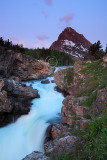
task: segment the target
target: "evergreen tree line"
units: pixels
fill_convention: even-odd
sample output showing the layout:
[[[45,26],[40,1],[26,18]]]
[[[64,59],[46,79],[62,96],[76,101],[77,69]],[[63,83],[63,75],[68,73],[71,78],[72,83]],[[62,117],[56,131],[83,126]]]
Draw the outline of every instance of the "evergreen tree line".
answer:
[[[13,42],[9,40],[9,39],[5,41],[6,40],[3,40],[2,36],[0,39],[0,46],[5,47],[8,49],[15,50],[13,51],[18,51],[24,53],[25,49],[24,51],[23,44],[20,45],[18,44],[15,45],[11,43]]]
[[[88,53],[91,57],[92,55],[92,59],[101,59],[106,53],[107,55],[107,45],[106,48],[105,52],[103,51],[102,46],[100,41],[98,41],[98,42],[91,45],[88,51]]]
[[[43,49],[36,48],[38,49],[33,49],[23,48],[23,44],[19,45],[20,44],[16,44],[16,45],[12,43],[13,42],[9,40],[9,39],[5,41],[1,36],[0,41],[0,46],[2,46],[6,48],[6,49],[10,49],[16,51],[27,54],[28,55],[35,59],[41,59],[45,61],[50,63],[52,65],[70,65],[74,62],[73,61],[72,57],[63,52],[61,52],[53,50],[42,48]],[[107,45],[106,48],[105,52],[103,51],[102,46],[100,41],[99,41],[95,43],[90,46],[89,50],[85,53],[84,52],[85,56],[85,59],[87,59],[87,54],[90,60],[90,58],[93,59],[101,59],[106,53],[107,55]]]
[[[25,54],[26,54],[33,58],[33,59],[44,60],[45,62],[49,62],[50,64],[55,66],[72,65],[74,63],[73,58],[69,55],[63,52],[58,51],[54,50],[46,49],[45,48],[39,49],[40,48],[36,49],[31,49],[25,48]]]

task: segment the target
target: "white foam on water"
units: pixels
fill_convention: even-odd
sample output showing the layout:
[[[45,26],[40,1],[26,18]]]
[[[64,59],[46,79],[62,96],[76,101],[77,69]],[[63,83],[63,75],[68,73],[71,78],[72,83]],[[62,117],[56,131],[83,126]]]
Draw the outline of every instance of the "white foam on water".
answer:
[[[6,126],[2,128],[0,128],[0,160],[20,160],[33,151],[39,151],[43,152],[43,145],[45,137],[45,132],[49,124],[49,123],[46,122],[53,120],[53,119],[57,119],[58,115],[56,114],[61,113],[62,102],[64,98],[62,94],[57,92],[54,90],[55,84],[56,83],[45,84],[41,84],[41,81],[39,80],[37,81],[33,81],[34,83],[32,84],[33,88],[38,89],[40,96],[41,97],[37,99],[37,98],[32,101],[33,103],[31,110],[28,115],[21,116],[16,122]],[[47,78],[51,81],[52,79],[53,81],[53,77],[52,77]],[[26,82],[27,85],[29,85],[32,83],[30,82]]]

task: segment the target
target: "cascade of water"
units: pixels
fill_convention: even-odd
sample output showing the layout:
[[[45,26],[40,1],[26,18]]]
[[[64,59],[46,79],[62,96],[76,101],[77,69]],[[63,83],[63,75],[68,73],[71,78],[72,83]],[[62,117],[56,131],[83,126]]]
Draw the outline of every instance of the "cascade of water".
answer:
[[[35,150],[38,151],[42,151],[43,153],[43,145],[45,136],[45,132],[49,124],[48,122],[58,120],[58,116],[57,114],[61,112],[62,102],[64,98],[62,94],[55,91],[54,89],[55,85],[54,83],[46,84],[41,84],[40,80],[36,81],[32,81],[35,82],[32,84],[33,88],[39,89],[38,90],[40,95],[40,99],[35,99],[32,101],[33,103],[31,110],[28,115],[21,116],[16,122],[9,125],[0,129],[0,160],[20,160],[30,153]],[[52,77],[47,78],[51,81],[52,79],[53,81],[53,77]],[[26,82],[27,85],[29,85],[33,82]]]

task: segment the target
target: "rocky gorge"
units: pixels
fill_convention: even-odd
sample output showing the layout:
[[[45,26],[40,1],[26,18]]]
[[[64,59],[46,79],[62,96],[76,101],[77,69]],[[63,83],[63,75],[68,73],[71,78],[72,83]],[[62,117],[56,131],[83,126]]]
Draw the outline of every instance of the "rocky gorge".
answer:
[[[26,86],[22,81],[26,81],[36,79],[42,79],[52,75],[54,71],[55,68],[50,66],[49,64],[45,62],[40,60],[36,61],[33,60],[29,57],[21,53],[10,50],[4,47],[0,47],[0,127],[1,127],[17,119],[20,115],[25,114],[26,114],[30,111],[29,106],[30,108],[30,103],[31,99],[35,98],[39,98],[38,90],[32,88],[34,87],[30,86]]]
[[[46,138],[44,144],[44,154],[36,150],[22,160],[47,159],[45,160],[54,159],[63,155],[65,156],[64,160],[72,152],[76,152],[78,144],[84,146],[79,150],[84,150],[85,141],[77,134],[75,132],[76,130],[79,134],[89,122],[93,122],[92,116],[98,116],[103,113],[107,105],[107,55],[102,58],[96,61],[86,61],[76,60],[73,67],[65,67],[62,69],[60,69],[54,73],[54,79],[46,80],[39,82],[37,82],[39,87],[40,83],[43,85],[45,84],[50,85],[56,83],[58,90],[66,95],[63,101],[61,113],[61,118],[62,122],[58,123],[59,122],[53,123],[52,121],[50,126],[46,125]],[[45,78],[52,75],[56,67],[51,67],[48,63],[41,61],[35,61],[29,57],[28,57],[23,54],[19,53],[15,53],[14,51],[8,50],[4,48],[0,48],[0,125],[1,127],[16,119],[23,114],[27,114],[30,110],[29,108],[31,99],[36,98],[40,98],[41,94],[39,96],[38,90],[32,87],[33,83],[28,86],[23,81],[33,80],[37,80]],[[57,99],[53,100],[51,103],[51,109],[59,106],[54,106]],[[26,132],[32,127],[34,120],[29,125]],[[50,94],[44,92],[47,88],[44,87],[43,93],[47,96]],[[45,110],[43,110],[42,115],[38,118],[44,117]],[[54,94],[50,92],[51,94],[49,98],[51,99],[51,96],[54,98]],[[52,116],[51,112],[47,113],[51,118]],[[43,100],[44,104],[48,102]],[[87,159],[91,158],[87,155]],[[49,122],[49,120],[45,120]]]
[[[54,73],[54,78],[56,85],[57,83],[58,88],[64,92],[68,93],[68,94],[63,101],[63,105],[62,107],[61,114],[62,124],[53,125],[51,129],[51,135],[52,139],[51,141],[46,143],[45,146],[45,150],[50,156],[52,160],[52,156],[53,158],[54,159],[58,157],[62,157],[60,156],[66,154],[70,155],[69,154],[74,151],[77,150],[76,147],[78,144],[84,146],[84,143],[79,134],[76,137],[75,131],[73,134],[73,130],[79,132],[77,133],[81,133],[78,131],[84,130],[84,127],[90,122],[92,123],[93,121],[91,117],[96,115],[97,117],[102,114],[102,112],[106,109],[107,105],[107,63],[106,59],[107,55],[101,59],[97,61],[76,61],[72,69],[68,67],[63,69],[61,69]],[[73,159],[71,158],[69,157],[69,159]],[[82,146],[81,149],[82,151]]]
[[[72,159],[73,156],[75,160],[75,158],[79,155],[80,157],[84,152],[85,149],[86,151],[86,156],[85,154],[87,160],[91,157],[89,156],[85,147],[86,143],[86,138],[85,140],[80,136],[84,129],[87,125],[88,124],[89,126],[98,124],[101,119],[102,113],[106,114],[107,100],[107,63],[106,59],[107,55],[102,59],[95,61],[76,61],[73,67],[67,67],[63,69],[59,69],[58,71],[54,73],[54,79],[56,84],[60,91],[64,92],[68,94],[63,101],[63,107],[62,105],[61,115],[62,123],[57,124],[53,124],[48,127],[46,133],[47,137],[45,142],[44,145],[44,149],[45,153],[43,154],[39,152],[35,157],[33,152],[30,156],[28,156],[23,160],[27,160],[40,159],[39,155],[41,155],[41,159],[57,159],[59,156],[59,159]],[[96,118],[98,119],[94,121],[92,118],[94,116],[98,117]],[[103,121],[104,122],[100,122],[100,128],[103,123],[107,123]],[[88,131],[89,132],[90,136],[92,131]],[[97,136],[97,134],[95,131],[95,136]],[[104,158],[105,156],[105,152],[103,156]],[[95,149],[94,147],[93,150]]]

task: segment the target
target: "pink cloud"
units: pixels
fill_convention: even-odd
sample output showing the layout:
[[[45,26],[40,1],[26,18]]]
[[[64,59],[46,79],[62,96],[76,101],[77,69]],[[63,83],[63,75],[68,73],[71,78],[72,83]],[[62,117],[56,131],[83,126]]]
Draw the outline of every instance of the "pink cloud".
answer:
[[[45,3],[48,5],[52,5],[52,0],[45,0]]]
[[[49,48],[50,46],[50,42],[48,41],[42,41],[39,40],[35,41],[34,45],[35,43],[35,48]]]
[[[65,25],[68,26],[70,25],[70,21],[73,19],[74,15],[71,13],[68,14],[58,20],[63,21],[67,24]]]
[[[49,41],[44,41],[38,40],[31,42],[27,42],[29,41],[19,38],[20,37],[10,36],[12,37],[8,37],[10,41],[12,41],[13,44],[24,44],[22,45],[26,48],[49,48],[50,46],[50,45]]]
[[[38,39],[43,41],[44,40],[48,39],[48,36],[44,35],[41,35],[37,36]]]
[[[21,44],[26,45],[27,42],[25,42],[27,41],[18,37],[12,36],[8,38],[10,39],[8,40],[12,41],[13,44]]]

